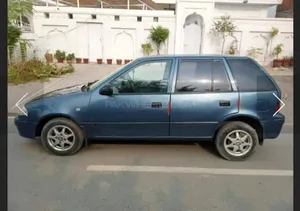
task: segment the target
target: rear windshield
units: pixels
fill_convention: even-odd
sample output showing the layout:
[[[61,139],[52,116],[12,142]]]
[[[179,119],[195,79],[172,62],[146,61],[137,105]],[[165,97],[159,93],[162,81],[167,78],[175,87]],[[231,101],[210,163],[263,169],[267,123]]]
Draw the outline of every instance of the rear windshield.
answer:
[[[239,91],[244,92],[252,92],[273,91],[277,91],[276,87],[270,79],[261,68],[250,59],[244,58],[246,59],[236,58],[227,58],[228,63],[234,78],[236,81],[238,88]]]

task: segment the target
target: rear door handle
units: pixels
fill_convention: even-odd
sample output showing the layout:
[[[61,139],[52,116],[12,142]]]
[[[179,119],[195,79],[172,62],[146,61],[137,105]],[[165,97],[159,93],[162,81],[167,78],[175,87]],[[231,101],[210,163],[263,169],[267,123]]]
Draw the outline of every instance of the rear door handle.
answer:
[[[151,105],[152,108],[161,108],[162,107],[162,103],[160,102],[152,102]]]
[[[230,101],[226,100],[220,100],[219,102],[219,106],[230,106]]]

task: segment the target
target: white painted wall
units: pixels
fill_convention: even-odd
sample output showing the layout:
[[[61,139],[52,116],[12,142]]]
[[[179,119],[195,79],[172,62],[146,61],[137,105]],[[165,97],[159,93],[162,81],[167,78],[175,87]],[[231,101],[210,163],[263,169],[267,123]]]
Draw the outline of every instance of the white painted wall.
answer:
[[[34,32],[36,39],[38,56],[42,58],[47,50],[54,52],[57,50],[63,50],[69,53],[75,53],[76,57],[89,58],[91,62],[96,62],[97,57],[105,60],[110,58],[114,60],[119,59],[133,59],[137,57],[143,56],[141,44],[147,42],[151,28],[160,25],[167,27],[170,31],[170,36],[166,44],[162,46],[161,54],[169,54],[174,52],[174,42],[175,16],[173,11],[151,11],[112,9],[98,9],[65,7],[58,10],[54,7],[35,7],[35,13],[33,18],[34,28]],[[44,12],[50,13],[50,19],[45,18]],[[92,19],[91,14],[95,14],[97,16],[96,20]],[[115,15],[120,17],[120,21],[115,21]],[[142,16],[142,22],[137,21],[138,16]],[[73,13],[73,19],[69,19],[69,13]],[[159,17],[158,22],[154,22],[154,17]]]
[[[275,58],[271,55],[275,46],[281,43],[285,46],[281,56],[293,56],[293,21],[290,19],[281,18],[283,19],[276,18],[250,19],[236,18],[233,19],[235,25],[237,26],[237,30],[234,34],[238,41],[238,45],[239,55],[243,56],[247,55],[247,50],[251,48],[251,47],[260,48],[265,52],[266,50],[266,42],[262,36],[267,36],[272,27],[278,28],[279,33],[271,42],[268,50],[266,64],[268,64]],[[210,45],[211,47],[207,49],[208,53],[217,53],[221,52],[221,40],[210,36]],[[227,38],[225,44],[225,49],[229,48],[230,44],[233,40],[232,38]],[[263,61],[263,55],[256,58],[261,64]],[[213,19],[218,21],[218,18]]]
[[[147,42],[150,31],[153,26],[161,25],[170,29],[170,36],[166,44],[161,48],[161,54],[182,54],[188,41],[195,40],[195,41],[201,40],[201,54],[216,54],[220,53],[221,43],[219,38],[211,36],[210,32],[214,21],[218,20],[221,15],[230,14],[234,22],[237,26],[237,32],[234,33],[238,41],[239,55],[247,55],[247,50],[251,47],[265,48],[265,42],[261,36],[267,33],[273,27],[278,28],[280,32],[271,45],[268,54],[270,54],[275,45],[279,43],[284,44],[284,52],[282,56],[291,56],[293,53],[293,20],[289,19],[267,18],[267,11],[271,4],[236,4],[230,3],[226,4],[212,1],[184,0],[179,0],[176,5],[176,15],[171,11],[158,11],[88,8],[60,7],[35,7],[35,13],[33,17],[33,23],[34,33],[25,33],[22,38],[31,40],[34,44],[37,55],[43,59],[45,52],[49,49],[53,54],[55,50],[64,50],[70,53],[75,53],[76,57],[89,58],[91,62],[95,62],[97,58],[112,59],[133,59],[137,57],[143,56],[141,44]],[[203,19],[204,23],[201,30],[189,27],[184,31],[183,26],[187,16],[194,13],[199,14]],[[227,39],[225,45],[225,50],[227,50],[232,39]],[[47,19],[43,13],[49,13],[51,18]],[[96,14],[97,19],[93,20],[91,14]],[[119,16],[120,20],[115,22],[115,15]],[[154,21],[153,17],[159,17],[158,23]],[[73,19],[69,19],[69,13],[73,13]],[[137,21],[138,16],[142,17],[142,22]],[[268,56],[268,62],[272,61],[272,56]],[[263,57],[256,58],[261,62]],[[197,51],[197,49],[189,49],[192,51]],[[156,54],[155,50],[152,54]]]
[[[266,18],[267,16],[268,10],[270,7],[269,5],[253,4],[243,4],[225,3],[215,3],[214,14],[214,16],[221,16],[227,14],[231,16],[233,19],[234,17],[241,18]]]

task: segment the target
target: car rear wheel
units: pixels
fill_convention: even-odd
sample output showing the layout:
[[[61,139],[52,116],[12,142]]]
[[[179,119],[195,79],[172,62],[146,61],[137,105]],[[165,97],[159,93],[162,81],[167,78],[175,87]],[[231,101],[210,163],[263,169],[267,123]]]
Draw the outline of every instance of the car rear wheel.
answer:
[[[84,136],[82,131],[79,126],[72,121],[64,118],[55,118],[46,123],[46,124],[43,128],[41,135],[42,144],[50,153],[61,156],[65,156],[72,155],[76,153],[80,150],[83,145],[84,141]]]
[[[222,157],[227,160],[232,161],[242,161],[244,160],[254,153],[256,147],[258,142],[258,137],[257,133],[254,128],[247,124],[243,122],[234,121],[236,122],[229,122],[224,125],[218,132],[216,138],[215,143],[217,150]]]

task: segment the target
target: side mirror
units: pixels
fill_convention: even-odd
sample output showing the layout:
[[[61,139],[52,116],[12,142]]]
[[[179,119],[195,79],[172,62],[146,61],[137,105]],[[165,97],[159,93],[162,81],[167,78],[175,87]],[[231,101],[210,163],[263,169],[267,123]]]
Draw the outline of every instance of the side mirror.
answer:
[[[99,94],[101,95],[112,96],[113,94],[113,89],[111,85],[105,85],[101,90],[100,88]]]

